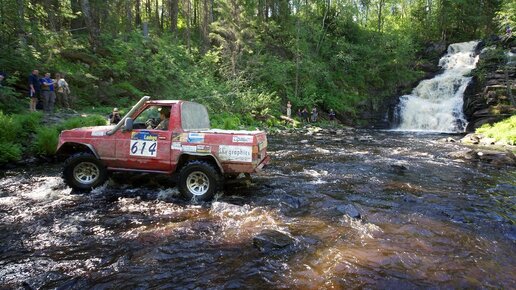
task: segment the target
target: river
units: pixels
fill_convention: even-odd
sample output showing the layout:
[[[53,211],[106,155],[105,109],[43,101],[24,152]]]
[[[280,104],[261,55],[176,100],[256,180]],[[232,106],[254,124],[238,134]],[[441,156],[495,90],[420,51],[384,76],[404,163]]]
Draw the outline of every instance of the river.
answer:
[[[240,289],[253,288],[269,289],[430,288],[516,288],[516,239],[515,212],[516,172],[513,167],[497,167],[489,164],[451,159],[449,153],[465,149],[461,144],[438,142],[444,135],[377,131],[346,131],[309,135],[285,134],[269,137],[269,150],[274,161],[265,171],[254,176],[253,184],[229,185],[215,203],[193,204],[180,199],[177,189],[159,186],[165,179],[117,174],[108,185],[88,195],[71,194],[60,178],[61,164],[35,166],[4,171],[0,177],[0,288],[118,289],[123,288]],[[253,238],[265,229],[276,230],[292,238],[293,243],[280,251],[261,252],[253,244]],[[360,212],[361,219],[351,218],[341,209],[353,206]]]

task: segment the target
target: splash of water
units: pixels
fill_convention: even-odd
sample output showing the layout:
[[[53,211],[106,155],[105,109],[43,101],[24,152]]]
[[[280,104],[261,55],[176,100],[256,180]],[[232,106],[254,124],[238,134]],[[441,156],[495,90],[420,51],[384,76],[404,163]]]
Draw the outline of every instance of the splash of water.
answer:
[[[467,122],[462,110],[463,104],[463,94],[472,77],[467,76],[476,66],[478,59],[474,52],[478,42],[476,41],[451,44],[448,48],[447,54],[440,59],[439,66],[445,71],[431,79],[424,80],[408,95],[401,96],[397,110],[400,120],[399,130],[446,132],[458,132],[463,131],[466,126]]]

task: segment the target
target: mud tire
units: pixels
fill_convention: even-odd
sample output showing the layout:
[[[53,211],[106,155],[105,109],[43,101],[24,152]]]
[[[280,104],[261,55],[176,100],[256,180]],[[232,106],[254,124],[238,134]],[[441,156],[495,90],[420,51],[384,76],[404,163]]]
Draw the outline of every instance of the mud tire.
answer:
[[[93,189],[104,184],[108,177],[108,172],[106,168],[95,156],[90,153],[81,152],[73,155],[65,161],[63,173],[63,178],[66,184],[73,189],[80,192],[89,192]]]
[[[221,182],[222,178],[221,175],[213,165],[204,161],[195,160],[187,163],[181,170],[179,174],[179,181],[178,186],[181,193],[187,200],[207,201],[211,200],[216,192],[221,188]]]

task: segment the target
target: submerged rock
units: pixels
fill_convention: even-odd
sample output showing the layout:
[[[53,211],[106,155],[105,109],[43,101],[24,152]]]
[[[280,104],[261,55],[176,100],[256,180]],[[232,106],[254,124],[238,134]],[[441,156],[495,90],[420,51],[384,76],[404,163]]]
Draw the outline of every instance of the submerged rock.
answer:
[[[338,211],[343,214],[347,215],[352,218],[357,219],[361,219],[361,215],[357,208],[353,205],[352,204],[349,204],[345,205],[341,205],[336,207],[337,211]]]
[[[401,164],[390,164],[390,166],[393,170],[395,173],[399,174],[403,173],[408,169],[405,165]]]
[[[259,234],[253,238],[253,244],[259,251],[263,253],[267,253],[272,251],[284,249],[293,244],[295,240],[288,235],[279,231],[275,230],[266,229]]]

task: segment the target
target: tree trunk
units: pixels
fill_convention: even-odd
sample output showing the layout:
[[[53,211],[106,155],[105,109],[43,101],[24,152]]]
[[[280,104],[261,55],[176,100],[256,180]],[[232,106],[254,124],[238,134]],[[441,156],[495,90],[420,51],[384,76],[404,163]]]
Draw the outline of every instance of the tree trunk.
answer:
[[[74,16],[70,23],[70,30],[75,31],[79,30],[84,27],[84,21],[83,17],[81,13],[81,9],[80,5],[79,0],[71,0],[70,3],[71,9]]]
[[[18,14],[17,29],[17,33],[22,41],[25,41],[25,31],[24,27],[25,9],[25,5],[24,0],[17,0],[18,8]]]
[[[169,0],[170,8],[170,16],[171,24],[170,29],[172,33],[175,33],[177,31],[178,17],[178,1],[180,0]]]
[[[383,9],[385,4],[385,0],[380,0],[378,3],[378,25],[377,29],[379,33],[380,32],[382,31],[383,21],[382,17]]]
[[[187,47],[189,52],[191,51],[190,34],[191,16],[191,4],[190,0],[185,0],[186,4],[186,21],[187,25],[186,30],[186,39]]]
[[[159,31],[161,31],[160,19],[159,6],[158,0],[155,0],[155,21],[156,29]]]
[[[132,4],[131,6],[132,0],[127,0],[125,1],[126,19],[126,32],[129,33],[132,31],[132,23],[133,19],[132,10]]]
[[[135,12],[136,16],[135,23],[136,27],[141,27],[142,20],[141,15],[141,0],[136,0],[135,5]]]
[[[145,7],[146,13],[146,20],[147,18],[146,22],[152,21],[152,15],[151,15],[152,13],[151,4],[150,0],[147,0],[146,3]]]
[[[92,12],[89,0],[81,0],[81,6],[84,17],[89,33],[89,40],[93,50],[94,52],[100,46],[99,39],[100,31],[96,21]]]

